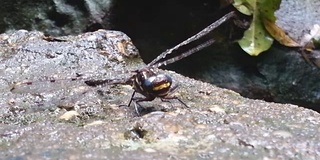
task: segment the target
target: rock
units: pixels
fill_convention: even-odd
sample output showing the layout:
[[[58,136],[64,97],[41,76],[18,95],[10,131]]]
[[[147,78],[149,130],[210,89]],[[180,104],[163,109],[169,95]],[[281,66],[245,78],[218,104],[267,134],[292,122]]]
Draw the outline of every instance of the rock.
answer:
[[[44,40],[41,32],[18,31],[0,35],[1,67],[0,126],[0,158],[5,159],[67,159],[71,158],[76,159],[165,159],[169,157],[185,159],[309,159],[316,159],[320,156],[319,145],[320,138],[319,133],[320,114],[311,110],[288,104],[279,104],[247,99],[232,91],[224,89],[170,72],[162,70],[158,70],[170,75],[179,86],[176,94],[191,108],[184,108],[178,101],[164,102],[158,99],[151,102],[142,103],[143,107],[155,110],[140,117],[135,116],[134,107],[115,107],[115,105],[127,104],[133,91],[129,87],[118,85],[109,85],[93,88],[87,87],[83,81],[87,79],[118,78],[125,78],[130,76],[130,71],[143,67],[141,59],[134,57],[137,53],[129,38],[120,32],[100,30],[95,32],[86,33],[76,36],[59,37],[55,40]],[[57,117],[66,111],[60,108],[64,104],[73,105],[79,114],[77,121],[56,121]],[[33,81],[33,85],[22,85],[21,81]],[[76,80],[64,80],[69,77],[76,77]],[[53,78],[59,79],[52,84]]]
[[[59,0],[37,1],[31,1],[24,0],[20,1],[10,1],[2,2],[0,6],[1,11],[0,16],[4,18],[0,23],[0,33],[10,30],[19,29],[40,30],[50,35],[63,35],[76,34],[81,33],[87,30],[93,30],[101,28],[108,28],[108,22],[103,22],[104,17],[109,13],[112,5],[112,0],[87,0],[74,2],[70,1]]]
[[[219,5],[229,4],[229,1],[186,1],[180,2],[171,0],[154,3],[147,1],[127,1],[121,0],[113,1],[109,0],[99,1],[88,0],[75,4],[69,1],[56,0],[52,1],[40,2],[25,1],[21,2],[9,1],[0,6],[4,20],[0,22],[4,27],[0,31],[6,31],[16,28],[22,28],[31,30],[36,29],[51,35],[77,34],[84,31],[100,28],[120,30],[129,35],[133,40],[145,62],[149,62],[160,53],[184,40],[208,25],[231,9],[229,6],[223,9]],[[319,111],[319,99],[317,85],[311,85],[319,81],[317,67],[312,67],[301,57],[299,52],[294,49],[287,49],[276,44],[271,50],[258,57],[250,57],[240,49],[237,44],[230,44],[229,36],[227,41],[217,43],[211,47],[175,64],[168,66],[169,69],[194,78],[222,87],[233,90],[244,96],[251,98],[283,103],[291,103]],[[308,3],[297,0],[283,0],[279,9],[276,13],[278,25],[283,28],[296,41],[303,42],[303,38],[315,24],[319,24],[319,1],[313,0]],[[211,36],[219,40],[230,35],[242,34],[231,22],[225,24]],[[286,59],[286,63],[273,63],[274,52],[281,54],[281,58]],[[308,54],[312,62],[318,66],[318,54]],[[297,76],[302,74],[306,77],[310,77],[308,81]],[[282,72],[274,72],[274,68],[286,70]],[[292,86],[292,81],[298,81],[297,85]],[[12,12],[12,6],[19,9]],[[277,76],[288,78],[273,78]],[[314,53],[319,53],[318,49]]]
[[[320,112],[320,107],[319,109],[320,101],[320,85],[319,81],[320,77],[320,73],[319,69],[315,66],[309,63],[302,57],[299,51],[287,48],[280,46],[276,46],[269,50],[268,52],[261,56],[261,58],[257,66],[259,71],[264,77],[269,93],[273,96],[273,100],[277,102],[297,104],[298,105],[305,106],[314,110]]]
[[[310,31],[313,27],[316,24],[320,24],[320,19],[318,18],[320,15],[318,9],[320,6],[320,2],[317,0],[311,0],[307,2],[309,3],[304,3],[303,1],[295,0],[282,0],[279,10],[275,13],[277,19],[276,23],[292,38],[297,42],[301,43],[302,42],[305,35],[310,33]]]

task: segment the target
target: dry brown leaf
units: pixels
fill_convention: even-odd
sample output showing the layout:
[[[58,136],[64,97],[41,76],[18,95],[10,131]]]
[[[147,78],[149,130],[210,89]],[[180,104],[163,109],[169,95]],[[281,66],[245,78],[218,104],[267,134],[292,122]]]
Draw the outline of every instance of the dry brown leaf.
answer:
[[[277,40],[280,44],[290,47],[301,47],[301,45],[299,44],[286,34],[285,31],[276,25],[275,22],[269,21],[271,20],[264,19],[263,22],[266,29],[273,38]]]

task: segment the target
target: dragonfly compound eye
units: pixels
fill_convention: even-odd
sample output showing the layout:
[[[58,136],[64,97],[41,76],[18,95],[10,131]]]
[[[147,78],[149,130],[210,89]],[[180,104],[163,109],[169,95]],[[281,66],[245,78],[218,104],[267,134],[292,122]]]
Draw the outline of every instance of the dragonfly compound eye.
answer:
[[[150,92],[154,94],[159,96],[162,95],[167,94],[170,89],[172,82],[172,78],[167,75],[161,74],[153,76],[152,76],[146,79],[143,84],[144,88]]]

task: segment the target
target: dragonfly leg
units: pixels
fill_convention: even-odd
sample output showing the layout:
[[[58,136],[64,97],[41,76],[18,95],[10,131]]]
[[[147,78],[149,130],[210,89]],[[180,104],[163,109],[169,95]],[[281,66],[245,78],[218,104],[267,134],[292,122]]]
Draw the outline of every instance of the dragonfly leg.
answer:
[[[160,98],[162,99],[160,100],[166,101],[164,100],[176,99],[177,100],[187,108],[191,108],[186,104],[179,98],[175,96],[172,96],[168,95]]]
[[[155,99],[155,97],[134,97],[136,92],[137,91],[134,91],[131,97],[130,101],[128,105],[129,108],[132,102],[134,103],[134,107],[135,111],[139,117],[141,115],[139,109],[139,108],[143,108],[140,103],[140,102],[147,101],[151,101]]]
[[[173,85],[170,89],[168,93],[169,93],[169,95],[163,96],[165,97],[160,97],[161,99],[161,101],[167,102],[171,102],[168,100],[175,99],[177,100],[187,108],[191,108],[186,104],[182,101],[182,100],[175,96],[170,95],[170,92],[171,93],[175,91],[178,87],[178,84],[174,84],[176,85]]]
[[[127,106],[129,107],[134,99],[134,98],[136,91],[133,92],[128,105]]]

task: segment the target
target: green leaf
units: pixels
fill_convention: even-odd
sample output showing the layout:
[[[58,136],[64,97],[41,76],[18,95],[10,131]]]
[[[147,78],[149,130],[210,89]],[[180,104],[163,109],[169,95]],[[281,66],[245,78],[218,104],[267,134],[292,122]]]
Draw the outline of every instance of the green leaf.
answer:
[[[238,42],[242,49],[250,55],[253,56],[257,56],[262,52],[268,50],[271,46],[273,42],[273,38],[269,36],[269,34],[265,31],[261,22],[260,21],[260,20],[255,21],[257,22],[251,23],[251,24],[250,28],[244,33],[244,37],[239,41]]]
[[[261,19],[261,15],[260,13],[259,6],[263,5],[267,0],[243,0],[247,3],[243,3],[251,6],[247,8],[252,8],[252,14],[253,18],[249,29],[244,33],[244,37],[239,41],[238,42],[242,49],[250,55],[253,56],[257,56],[262,52],[268,50],[271,46],[273,42],[273,39],[264,28],[263,23]]]
[[[276,18],[274,14],[277,9],[278,11],[281,1],[282,0],[258,0],[262,2],[258,5],[259,12],[261,13],[261,18],[263,19],[267,19],[268,21],[275,22]]]
[[[277,10],[280,4],[281,0],[234,0],[234,1],[233,5],[242,13],[248,15],[252,15],[253,18],[249,29],[244,33],[244,37],[239,41],[238,42],[242,49],[252,56],[256,56],[260,54],[262,52],[268,50],[271,46],[273,42],[273,39],[266,30],[263,25],[264,19],[267,19],[272,22],[275,22],[276,18],[274,15],[274,11]]]
[[[252,15],[253,11],[253,10],[249,3],[245,0],[234,0],[233,5],[238,11],[244,14],[250,16],[248,15]]]

